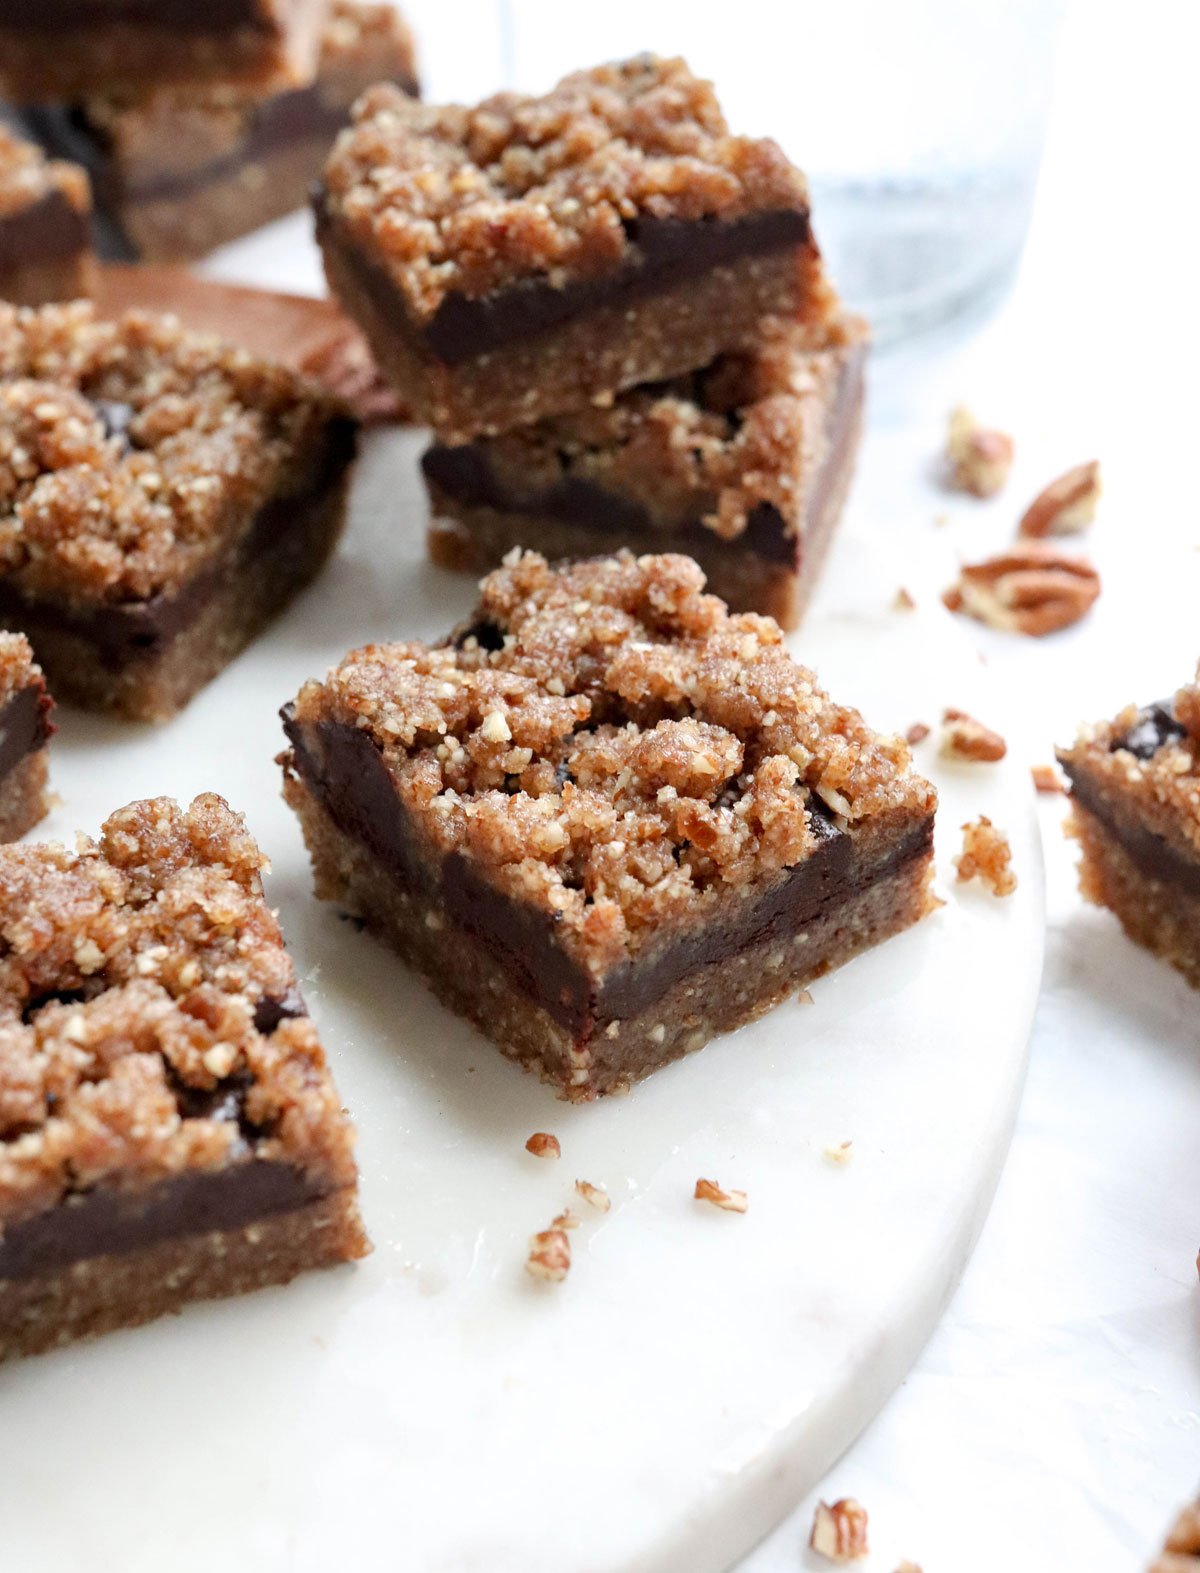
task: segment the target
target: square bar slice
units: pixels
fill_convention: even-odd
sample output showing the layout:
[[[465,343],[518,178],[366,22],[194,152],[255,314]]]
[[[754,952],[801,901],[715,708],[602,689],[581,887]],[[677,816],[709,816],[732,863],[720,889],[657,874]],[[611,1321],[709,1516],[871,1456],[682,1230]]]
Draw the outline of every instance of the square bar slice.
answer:
[[[323,31],[316,79],[266,96],[230,84],[197,89],[162,87],[130,97],[92,97],[79,104],[30,111],[25,118],[49,148],[78,161],[88,170],[100,209],[119,234],[126,255],[152,261],[189,260],[200,256],[304,205],[336,133],[348,122],[353,102],[373,82],[392,81],[411,94],[417,90],[411,32],[392,6],[335,0]]]
[[[220,1297],[287,1281],[305,1269],[361,1257],[368,1248],[359,1215],[352,1135],[260,881],[264,860],[240,817],[210,793],[183,809],[167,798],[136,802],[109,817],[96,844],[82,836],[74,853],[55,843],[0,848],[0,1359],[43,1351],[76,1338],[146,1322],[196,1299]]]
[[[236,82],[262,91],[310,80],[315,67],[318,38],[329,0],[0,0],[0,95],[17,105],[76,100],[95,93],[144,92],[149,84]]]
[[[833,302],[810,231],[807,185],[773,142],[731,136],[710,84],[694,78],[682,61],[643,57],[567,77],[543,99],[501,94],[474,108],[423,106],[386,86],[365,95],[331,153],[316,200],[318,233],[331,286],[368,338],[383,370],[417,413],[450,442],[507,429],[707,364],[723,351],[749,350],[796,321],[823,321]]]
[[[443,645],[387,644],[361,648],[286,708],[285,796],[298,815],[313,859],[317,894],[354,914],[419,970],[441,998],[572,1101],[624,1090],[651,1071],[762,1014],[808,982],[928,913],[935,789],[913,772],[904,742],[872,733],[857,712],[833,703],[785,650],[777,623],[752,614],[729,615],[688,557],[621,554],[551,569],[538,554],[517,554],[484,581],[476,615]]]
[[[554,558],[599,555],[618,547],[687,553],[703,567],[708,587],[733,609],[768,613],[788,629],[797,625],[815,583],[850,484],[862,422],[865,329],[856,318],[832,323],[827,343],[817,351],[780,338],[753,355],[726,355],[699,371],[659,384],[627,390],[606,407],[592,407],[457,446],[435,443],[422,458],[433,517],[429,535],[430,556],[443,566],[481,572],[496,565],[517,544]]]
[[[92,293],[94,263],[91,235],[91,196],[87,174],[71,163],[47,160],[37,145],[15,136],[0,124],[0,299],[24,306],[72,299]]]
[[[48,742],[55,730],[51,717],[54,705],[46,690],[43,674],[32,658],[31,646],[23,636],[0,632],[0,843],[12,842],[23,835],[47,814]]]
[[[1200,987],[1200,678],[1170,699],[1141,708],[1130,705],[1111,721],[1085,727],[1072,747],[1059,751],[1058,758],[1069,779],[1072,810],[1070,829],[1081,846],[1080,889],[1086,898],[1113,911],[1130,937],[1176,967],[1194,987]]]
[[[100,321],[88,304],[78,302],[34,311],[0,307],[0,625],[27,633],[57,698],[146,720],[165,720],[224,667],[319,571],[341,533],[357,426],[344,406],[295,373],[206,336],[187,334],[173,318],[130,312],[115,321]]]

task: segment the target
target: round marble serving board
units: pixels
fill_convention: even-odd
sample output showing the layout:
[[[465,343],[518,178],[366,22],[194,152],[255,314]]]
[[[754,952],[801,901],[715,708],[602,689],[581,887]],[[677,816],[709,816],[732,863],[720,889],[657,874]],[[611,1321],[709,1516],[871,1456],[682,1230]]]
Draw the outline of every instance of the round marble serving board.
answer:
[[[625,1098],[568,1108],[447,1011],[386,951],[313,898],[300,834],[279,796],[277,707],[353,645],[382,637],[439,636],[471,607],[472,584],[424,563],[419,433],[375,433],[364,456],[346,541],[320,583],[176,720],[158,731],[65,712],[52,759],[60,803],[44,830],[65,839],[136,796],[219,790],[242,812],[274,863],[268,883],[343,1096],[359,1127],[363,1206],[376,1251],[364,1263],[0,1369],[0,1566],[28,1573],[194,1573],[319,1573],[328,1568],[442,1573],[718,1573],[776,1521],[869,1420],[915,1356],[963,1268],[999,1175],[1020,1090],[1042,956],[1042,867],[1024,766],[945,766],[929,741],[917,756],[940,785],[938,859],[945,905],[935,916],[752,1025],[656,1075]],[[970,646],[948,616],[890,608],[900,576],[862,514],[851,511],[813,617],[791,644],[832,690],[885,730],[936,719],[947,702],[1005,717]],[[1008,901],[951,886],[959,824],[982,811],[1009,830],[1021,886]],[[583,1217],[566,1283],[538,1285],[523,1271],[528,1237],[570,1203]],[[747,1215],[725,1214],[691,1200],[699,1175],[749,1192]],[[577,1176],[607,1187],[612,1211],[597,1215],[571,1194]],[[523,1147],[535,1129],[558,1134],[562,1161],[538,1162]],[[849,1139],[852,1160],[835,1165],[824,1149]]]

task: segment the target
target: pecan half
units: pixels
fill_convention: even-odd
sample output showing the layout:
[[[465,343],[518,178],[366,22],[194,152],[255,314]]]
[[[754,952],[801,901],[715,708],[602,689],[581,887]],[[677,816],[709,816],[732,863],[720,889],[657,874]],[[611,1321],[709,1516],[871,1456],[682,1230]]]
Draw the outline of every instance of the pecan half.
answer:
[[[855,1499],[847,1498],[828,1505],[822,1501],[816,1507],[809,1543],[814,1552],[832,1562],[842,1563],[863,1558],[868,1554],[868,1516],[866,1511]]]
[[[1101,489],[1099,461],[1091,461],[1066,472],[1043,489],[1028,507],[1019,524],[1018,534],[1025,538],[1078,533],[1093,521]]]
[[[948,424],[946,451],[950,483],[957,489],[981,498],[991,497],[1000,491],[1008,478],[1014,458],[1014,440],[1007,433],[982,426],[966,407],[960,406],[951,412]]]
[[[948,609],[970,615],[997,629],[1038,637],[1069,627],[1084,616],[1100,594],[1101,584],[1097,570],[1087,560],[1064,552],[1044,541],[1026,541],[995,557],[961,568],[959,581],[942,595]]]
[[[956,709],[946,709],[943,716],[942,751],[947,757],[974,762],[995,762],[1004,758],[1007,751],[1006,742],[1001,735],[966,713]]]

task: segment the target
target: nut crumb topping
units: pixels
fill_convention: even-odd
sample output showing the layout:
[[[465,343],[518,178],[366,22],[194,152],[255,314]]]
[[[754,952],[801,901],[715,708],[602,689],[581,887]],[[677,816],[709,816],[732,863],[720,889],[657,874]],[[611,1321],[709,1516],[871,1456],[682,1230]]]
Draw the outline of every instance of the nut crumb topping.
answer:
[[[565,1280],[571,1265],[571,1249],[569,1237],[561,1227],[552,1227],[531,1237],[529,1253],[526,1262],[526,1270],[535,1278],[550,1282],[561,1282]]]
[[[980,762],[997,762],[1005,757],[1008,747],[1001,735],[964,712],[949,708],[944,711],[941,750],[945,756],[963,761]]]
[[[1101,490],[1099,461],[1092,461],[1070,470],[1049,484],[1031,503],[1020,521],[1018,532],[1020,536],[1030,538],[1079,533],[1094,521]]]
[[[327,198],[358,244],[390,271],[418,321],[431,316],[448,294],[481,296],[533,275],[558,284],[612,272],[632,246],[635,219],[732,220],[763,211],[807,210],[805,182],[772,141],[731,137],[711,84],[693,77],[683,61],[644,56],[568,76],[543,98],[501,93],[473,107],[422,105],[391,85],[375,86],[358,101],[354,123],[339,136],[324,172]]]
[[[951,413],[948,423],[946,450],[949,483],[955,488],[980,498],[988,498],[998,493],[1006,483],[1013,463],[1015,447],[1012,437],[1004,432],[981,425],[967,408],[958,405]]]
[[[1089,561],[1062,552],[1047,542],[1027,540],[999,555],[973,565],[963,565],[958,583],[943,594],[943,602],[949,610],[967,614],[997,629],[1040,637],[1073,625],[1087,613],[1101,592],[1100,577]]]
[[[263,898],[260,872],[266,863],[240,817],[212,793],[182,809],[166,797],[132,803],[106,820],[97,843],[83,836],[75,853],[56,843],[0,847],[0,1224],[11,1224],[109,1178],[138,1186],[188,1170],[217,1169],[250,1157],[283,1159],[339,1185],[353,1181],[352,1131],[340,1108],[313,1025],[304,1011],[276,920]]]
[[[695,1182],[694,1199],[708,1203],[723,1210],[745,1214],[748,1210],[748,1198],[746,1192],[734,1189],[726,1190],[714,1181],[701,1178]]]
[[[575,1190],[592,1208],[600,1212],[608,1212],[611,1207],[611,1199],[606,1190],[602,1187],[582,1179],[576,1179],[575,1184]]]
[[[551,1133],[537,1132],[529,1137],[525,1145],[527,1151],[535,1157],[542,1159],[557,1159],[561,1157],[561,1148],[558,1138]]]
[[[753,614],[732,615],[703,589],[702,571],[688,557],[619,555],[552,568],[537,554],[516,552],[483,581],[480,607],[453,642],[432,648],[416,643],[368,646],[349,655],[323,682],[304,685],[293,714],[300,727],[332,721],[364,730],[377,746],[415,829],[431,843],[431,856],[461,853],[498,889],[554,917],[560,942],[596,974],[656,939],[665,926],[703,922],[719,902],[806,859],[816,845],[811,816],[841,815],[845,823],[931,811],[934,789],[912,771],[904,742],[872,733],[856,711],[833,703],[788,653],[776,622]]]
[[[986,816],[981,816],[976,820],[963,825],[963,851],[955,860],[958,881],[965,882],[978,878],[999,898],[1010,894],[1017,888],[1017,879],[1011,868],[1011,849],[1006,834],[994,826]]]
[[[822,1501],[817,1506],[810,1535],[809,1546],[815,1553],[832,1562],[841,1563],[862,1559],[869,1553],[867,1511],[855,1499],[846,1498],[829,1505]]]

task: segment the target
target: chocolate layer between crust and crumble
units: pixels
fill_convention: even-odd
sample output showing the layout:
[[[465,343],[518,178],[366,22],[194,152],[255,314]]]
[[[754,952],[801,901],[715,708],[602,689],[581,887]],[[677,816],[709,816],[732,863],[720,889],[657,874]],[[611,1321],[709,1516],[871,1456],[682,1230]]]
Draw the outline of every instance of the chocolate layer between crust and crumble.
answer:
[[[46,787],[48,772],[45,747],[56,729],[51,719],[54,706],[40,668],[34,663],[29,642],[20,635],[0,633],[0,843],[16,840],[41,819],[47,810]]]
[[[109,818],[96,845],[84,839],[74,855],[54,844],[0,850],[0,1357],[37,1352],[69,1339],[147,1320],[193,1298],[229,1294],[290,1278],[297,1270],[361,1256],[366,1248],[357,1209],[352,1129],[341,1108],[259,879],[263,860],[238,817],[216,796],[205,796],[183,811],[166,798],[133,804]]]
[[[791,320],[822,320],[832,305],[810,229],[806,187],[773,143],[731,137],[709,85],[692,77],[682,62],[642,58],[566,78],[542,100],[502,94],[473,109],[416,107],[388,89],[372,90],[355,108],[355,124],[338,139],[315,197],[317,228],[332,286],[364,331],[382,365],[437,429],[452,438],[499,430],[706,363],[723,350],[746,348]]]
[[[1130,936],[1176,966],[1196,986],[1200,986],[1200,688],[1195,684],[1180,689],[1174,697],[1142,708],[1128,707],[1111,721],[1084,728],[1073,747],[1059,751],[1059,760],[1070,782],[1073,831],[1082,846],[1080,885],[1086,897],[1113,910]]]
[[[436,442],[421,458],[431,506],[430,554],[443,566],[480,572],[494,566],[517,544],[554,557],[595,555],[623,544],[640,550],[683,550],[703,567],[710,589],[736,610],[757,610],[795,627],[811,593],[849,486],[861,427],[866,346],[861,324],[851,319],[833,325],[828,348],[816,351],[778,347],[750,357],[725,356],[697,373],[619,395],[611,407],[561,416],[458,447]]]
[[[765,618],[729,616],[687,558],[621,556],[553,570],[532,553],[486,579],[479,613],[450,646],[367,646],[285,709],[285,795],[300,815],[322,895],[346,905],[426,974],[436,991],[572,1099],[613,1091],[775,1004],[803,983],[927,911],[934,791],[910,772],[903,743],[871,735],[855,712],[833,705],[782,649],[778,627]]]

